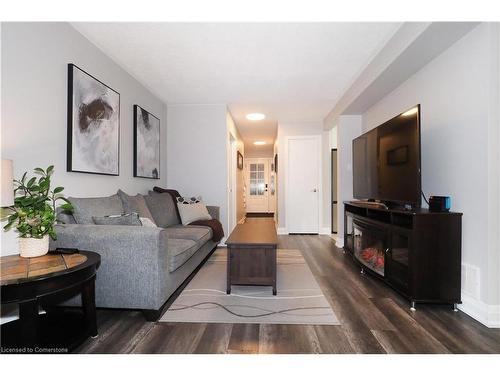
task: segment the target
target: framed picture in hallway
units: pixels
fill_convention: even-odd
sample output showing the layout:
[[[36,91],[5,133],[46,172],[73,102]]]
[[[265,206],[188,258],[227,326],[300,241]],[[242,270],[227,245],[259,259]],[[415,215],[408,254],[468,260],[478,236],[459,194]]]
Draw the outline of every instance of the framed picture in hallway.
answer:
[[[73,64],[68,64],[68,102],[67,114],[68,118],[67,131],[67,171],[118,176],[119,172],[119,144],[120,122],[120,94],[105,84]]]
[[[238,150],[237,153],[237,165],[238,169],[243,169],[244,161],[243,156]]]
[[[138,105],[134,105],[134,177],[138,177],[156,179],[160,179],[160,120],[156,117]]]

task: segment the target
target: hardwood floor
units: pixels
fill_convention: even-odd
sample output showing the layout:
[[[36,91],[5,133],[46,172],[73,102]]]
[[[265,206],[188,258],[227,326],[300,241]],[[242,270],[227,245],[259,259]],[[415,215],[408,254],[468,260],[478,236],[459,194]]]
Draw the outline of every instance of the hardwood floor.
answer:
[[[76,352],[83,353],[500,353],[500,329],[489,329],[461,312],[453,312],[451,306],[417,305],[417,311],[411,312],[407,301],[379,281],[369,276],[360,274],[359,269],[349,256],[334,246],[333,240],[329,236],[295,235],[291,236],[279,236],[279,248],[300,249],[341,323],[339,326],[299,325],[178,323],[151,323],[146,321],[141,312],[120,310],[98,310],[99,338],[87,340]]]

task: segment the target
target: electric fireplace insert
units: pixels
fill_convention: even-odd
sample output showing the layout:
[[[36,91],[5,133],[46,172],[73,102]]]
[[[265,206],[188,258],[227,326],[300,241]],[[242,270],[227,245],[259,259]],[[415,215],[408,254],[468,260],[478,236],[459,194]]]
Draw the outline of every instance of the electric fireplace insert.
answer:
[[[385,253],[388,247],[387,244],[387,233],[385,229],[372,225],[356,220],[353,221],[353,232],[354,236],[353,245],[354,255],[361,264],[381,276],[385,276]]]

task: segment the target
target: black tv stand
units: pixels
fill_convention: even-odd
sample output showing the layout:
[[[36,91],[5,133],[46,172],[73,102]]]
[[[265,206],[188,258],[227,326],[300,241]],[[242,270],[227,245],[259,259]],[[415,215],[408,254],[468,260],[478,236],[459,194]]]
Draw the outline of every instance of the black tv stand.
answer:
[[[410,211],[400,208],[384,208],[365,201],[344,202],[344,248],[361,268],[361,274],[369,274],[380,279],[408,299],[413,310],[416,303],[448,303],[454,306],[461,302],[461,213],[451,212],[434,212],[421,208],[415,208]]]

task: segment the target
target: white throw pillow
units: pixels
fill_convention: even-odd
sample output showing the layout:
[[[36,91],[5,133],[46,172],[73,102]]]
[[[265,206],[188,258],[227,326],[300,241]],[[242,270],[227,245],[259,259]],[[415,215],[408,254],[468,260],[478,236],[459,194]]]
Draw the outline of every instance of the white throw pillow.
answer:
[[[177,197],[177,204],[182,225],[187,225],[195,221],[200,220],[208,220],[212,219],[205,205],[201,200],[201,198],[193,198]]]

